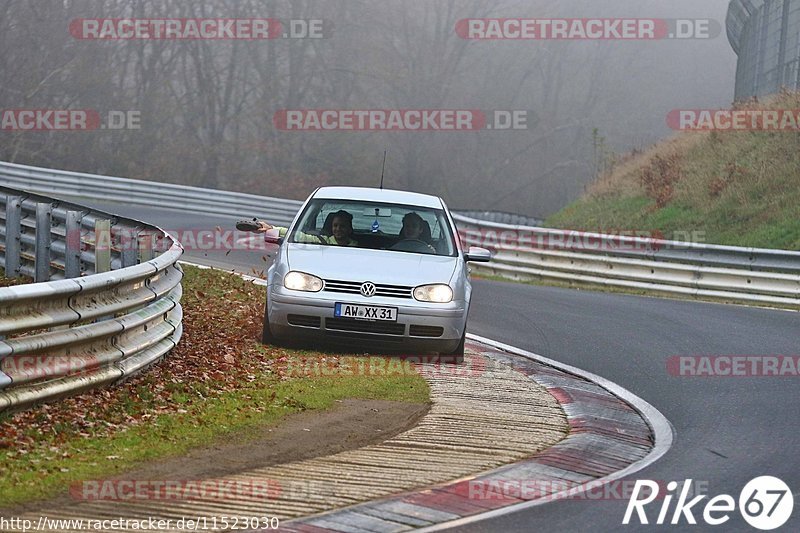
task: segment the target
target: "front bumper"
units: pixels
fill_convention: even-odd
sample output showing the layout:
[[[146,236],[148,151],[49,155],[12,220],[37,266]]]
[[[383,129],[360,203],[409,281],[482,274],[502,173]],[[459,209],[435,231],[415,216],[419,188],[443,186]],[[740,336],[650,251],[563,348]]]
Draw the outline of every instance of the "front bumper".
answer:
[[[359,295],[330,293],[300,293],[275,285],[269,287],[267,312],[271,331],[275,338],[321,340],[363,347],[405,351],[409,350],[424,352],[451,352],[458,346],[466,326],[467,308],[464,301],[454,301],[447,304],[428,304],[407,299],[373,297],[367,298]],[[396,322],[374,322],[333,317],[336,302],[364,305],[395,307],[398,311]]]

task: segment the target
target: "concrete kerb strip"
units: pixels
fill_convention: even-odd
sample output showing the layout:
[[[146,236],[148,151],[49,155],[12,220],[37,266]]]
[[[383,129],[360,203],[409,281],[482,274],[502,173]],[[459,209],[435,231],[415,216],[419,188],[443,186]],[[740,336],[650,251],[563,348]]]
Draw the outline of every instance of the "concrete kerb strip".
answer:
[[[566,409],[572,430],[567,438],[533,457],[480,474],[419,491],[407,492],[378,500],[283,523],[282,529],[288,531],[311,531],[364,532],[419,530],[438,531],[498,517],[552,501],[573,498],[639,471],[662,457],[671,447],[674,436],[670,423],[655,407],[616,384],[594,374],[490,339],[468,334],[468,340],[501,352],[478,352],[483,355],[510,364],[547,388]],[[530,499],[508,497],[472,499],[469,483],[490,485],[494,482],[525,479],[540,482],[549,487],[570,486]]]
[[[650,426],[655,442],[653,447],[645,457],[616,472],[593,481],[594,484],[600,483],[605,484],[624,478],[649,466],[666,454],[673,444],[674,438],[673,427],[667,418],[651,404],[613,382],[597,375],[557,361],[505,344],[472,334],[468,334],[469,339],[486,344],[530,360],[539,362],[592,381],[633,407]],[[439,531],[513,513],[554,500],[568,498],[580,495],[588,489],[588,485],[584,484],[548,497],[509,506],[477,515],[438,524],[419,530],[424,532]]]

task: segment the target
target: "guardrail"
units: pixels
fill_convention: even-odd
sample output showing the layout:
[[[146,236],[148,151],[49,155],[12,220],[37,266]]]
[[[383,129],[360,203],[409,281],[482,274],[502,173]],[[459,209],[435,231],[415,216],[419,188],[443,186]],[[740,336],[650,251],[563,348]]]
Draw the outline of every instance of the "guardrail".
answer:
[[[578,284],[609,286],[704,298],[793,306],[800,306],[800,252],[715,245],[598,234],[492,222],[454,214],[462,240],[467,245],[489,247],[494,253],[491,263],[472,265],[473,272],[524,280],[549,280]],[[275,223],[288,224],[301,204],[297,201],[168,184],[68,172],[0,163],[0,183],[23,184],[38,191],[77,196],[86,195],[94,198],[159,207],[180,207],[197,212],[235,217],[258,216]]]
[[[467,245],[487,247],[494,253],[491,263],[472,265],[473,272],[505,277],[524,281],[549,280],[578,284],[609,286],[704,298],[800,307],[800,252],[792,251],[736,247],[574,231],[500,224],[454,215],[463,242]]]
[[[148,207],[162,207],[172,209],[181,209],[194,212],[242,218],[259,217],[277,224],[288,225],[302,204],[300,201],[242,193],[139,180],[57,170],[0,162],[0,184],[32,191],[38,193],[123,203]]]
[[[181,246],[158,228],[75,204],[16,189],[0,187],[0,263],[9,278],[27,276],[36,282],[0,288],[0,411],[20,409],[40,401],[53,399],[89,388],[121,381],[159,360],[176,345],[182,334],[181,284],[182,272],[177,262],[183,252]]]

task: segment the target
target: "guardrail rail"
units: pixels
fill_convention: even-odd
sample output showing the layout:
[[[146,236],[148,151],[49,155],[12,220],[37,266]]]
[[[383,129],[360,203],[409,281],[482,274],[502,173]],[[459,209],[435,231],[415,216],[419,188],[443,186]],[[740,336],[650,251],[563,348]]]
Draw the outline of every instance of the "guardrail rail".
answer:
[[[172,184],[50,169],[0,162],[0,184],[45,194],[123,203],[148,207],[160,207],[216,215],[244,218],[259,217],[277,224],[288,225],[301,206],[300,201],[213,189],[209,189]]]
[[[20,409],[41,401],[50,400],[97,386],[116,383],[133,375],[164,357],[178,342],[182,333],[181,283],[182,271],[177,262],[184,250],[159,228],[129,219],[18,189],[0,187],[0,263],[7,278],[28,277],[32,282],[0,288],[0,412]]]
[[[737,247],[617,235],[608,235],[576,231],[495,223],[454,215],[462,241],[467,245],[486,247],[493,252],[492,261],[484,264],[476,263],[471,267],[474,272],[524,281],[549,280],[577,284],[608,286],[709,299],[800,307],[800,252],[793,251]]]

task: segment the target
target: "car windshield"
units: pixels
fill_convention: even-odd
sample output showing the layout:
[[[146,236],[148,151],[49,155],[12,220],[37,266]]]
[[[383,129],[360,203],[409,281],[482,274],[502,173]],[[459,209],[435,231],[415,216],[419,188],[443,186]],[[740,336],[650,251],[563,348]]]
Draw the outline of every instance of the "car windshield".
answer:
[[[289,242],[324,246],[339,245],[371,249],[444,256],[456,256],[457,252],[450,226],[444,210],[414,206],[374,202],[328,199],[317,199],[309,202],[289,236]],[[334,226],[348,226],[347,221],[351,216],[352,234],[334,233]]]

